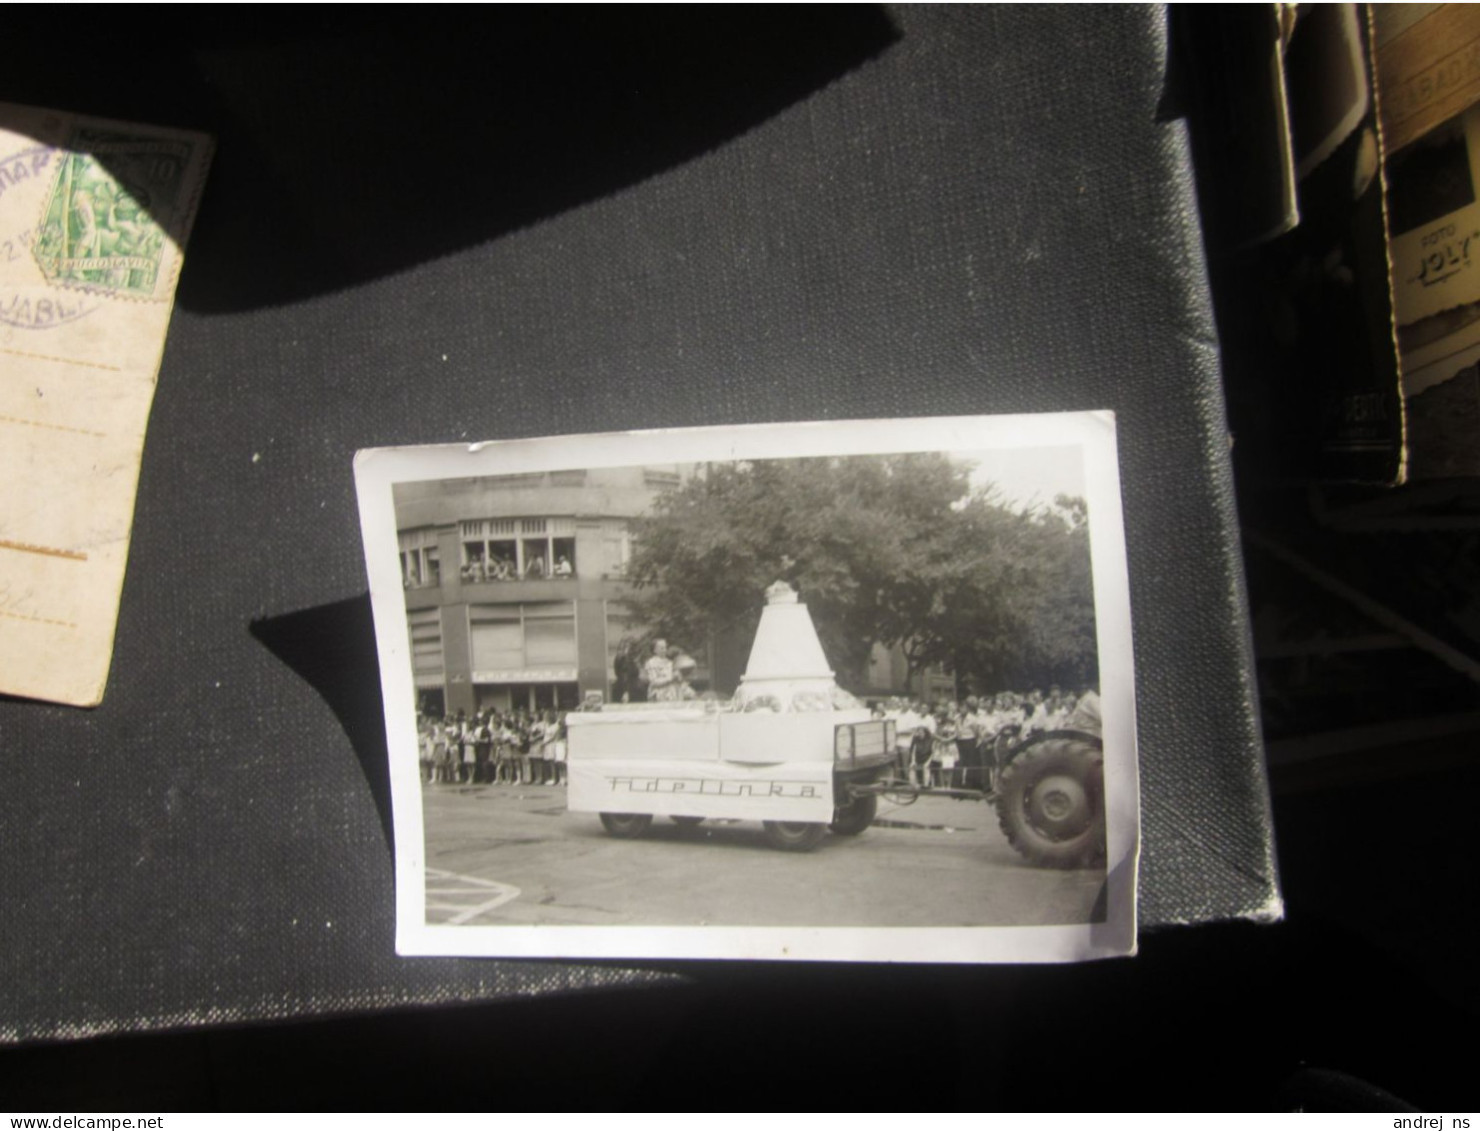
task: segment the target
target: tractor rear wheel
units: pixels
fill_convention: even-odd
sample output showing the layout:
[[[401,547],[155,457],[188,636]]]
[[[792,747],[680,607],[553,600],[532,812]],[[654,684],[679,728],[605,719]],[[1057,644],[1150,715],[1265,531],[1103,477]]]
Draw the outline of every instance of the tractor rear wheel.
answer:
[[[1031,861],[1044,866],[1065,869],[1080,868],[1102,863],[1105,857],[1105,824],[1102,751],[1083,739],[1054,737],[1021,750],[1002,771],[996,802],[1001,828],[1014,848]]]

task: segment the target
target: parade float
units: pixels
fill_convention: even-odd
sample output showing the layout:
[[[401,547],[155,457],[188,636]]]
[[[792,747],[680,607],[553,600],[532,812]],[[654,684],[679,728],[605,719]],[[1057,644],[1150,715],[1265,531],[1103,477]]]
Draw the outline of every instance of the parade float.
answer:
[[[621,839],[642,837],[658,816],[689,826],[710,818],[760,821],[771,844],[791,852],[814,849],[829,831],[849,837],[863,832],[875,819],[880,796],[904,807],[924,796],[946,796],[994,805],[1003,834],[1017,851],[1036,865],[1058,868],[1099,867],[1105,859],[1104,754],[1097,701],[1082,703],[1065,728],[1022,736],[1016,728],[999,736],[987,756],[981,788],[942,788],[913,784],[897,772],[895,720],[871,718],[869,710],[835,682],[808,610],[791,587],[779,581],[770,588],[740,687],[729,701],[698,700],[610,705],[569,715],[569,811],[597,814],[608,833]]]
[[[807,608],[791,587],[779,581],[769,589],[741,685],[729,701],[694,699],[658,703],[614,704],[568,715],[569,811],[597,814],[609,834],[627,839],[643,835],[657,816],[692,825],[709,818],[762,821],[767,839],[778,848],[800,852],[816,847],[828,831],[855,836],[873,822],[879,794],[867,788],[887,780],[894,765],[895,734],[892,720],[871,719],[869,711],[836,683]]]

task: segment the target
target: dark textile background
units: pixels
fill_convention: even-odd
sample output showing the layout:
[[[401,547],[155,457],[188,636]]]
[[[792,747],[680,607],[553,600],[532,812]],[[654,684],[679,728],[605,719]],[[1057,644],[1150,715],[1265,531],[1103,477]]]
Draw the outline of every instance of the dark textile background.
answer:
[[[383,820],[384,750],[350,462],[359,447],[614,429],[796,419],[1113,409],[1119,421],[1138,671],[1144,831],[1141,912],[1147,926],[1271,915],[1278,907],[1217,359],[1183,124],[1158,120],[1166,59],[1165,14],[1153,8],[1029,8],[683,12],[298,15],[197,26],[190,15],[102,16],[67,33],[74,60],[126,33],[143,54],[128,73],[55,65],[55,31],[41,14],[11,16],[1,98],[213,131],[220,146],[185,267],[148,437],[112,674],[103,706],[91,712],[0,700],[0,1039],[17,1040],[513,995],[670,978],[684,969],[396,958],[391,854]]]

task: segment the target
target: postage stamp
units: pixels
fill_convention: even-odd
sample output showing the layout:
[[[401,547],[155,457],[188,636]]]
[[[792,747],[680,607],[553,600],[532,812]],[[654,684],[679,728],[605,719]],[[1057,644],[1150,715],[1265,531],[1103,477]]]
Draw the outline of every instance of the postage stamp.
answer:
[[[192,159],[191,141],[140,137],[108,130],[81,128],[76,131],[58,162],[33,239],[33,255],[48,283],[117,296],[148,299],[164,296],[171,289],[162,268],[183,213],[190,207],[185,190]]]

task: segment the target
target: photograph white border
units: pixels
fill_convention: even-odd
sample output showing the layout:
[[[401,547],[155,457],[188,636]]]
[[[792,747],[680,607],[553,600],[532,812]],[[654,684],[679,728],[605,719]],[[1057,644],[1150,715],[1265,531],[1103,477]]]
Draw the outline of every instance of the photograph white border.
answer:
[[[393,752],[416,748],[414,692],[393,491],[398,483],[640,465],[828,456],[1078,447],[1083,454],[1093,579],[1105,757],[1106,861],[1106,919],[1099,923],[1021,927],[880,927],[450,926],[425,923],[426,859],[420,774],[416,758],[390,756],[390,773],[396,853],[397,951],[400,955],[616,959],[731,959],[955,963],[1056,962],[1135,954],[1139,808],[1132,630],[1114,415],[1110,412],[882,419],[703,427],[361,450],[353,461],[378,650],[388,749]]]

